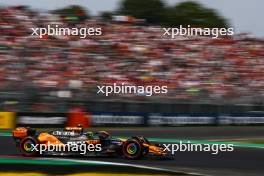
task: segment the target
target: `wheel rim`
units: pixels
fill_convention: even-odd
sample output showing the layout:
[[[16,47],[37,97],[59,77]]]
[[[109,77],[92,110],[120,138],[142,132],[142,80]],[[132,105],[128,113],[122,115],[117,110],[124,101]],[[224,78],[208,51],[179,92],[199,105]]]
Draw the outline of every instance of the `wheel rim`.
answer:
[[[128,143],[127,149],[127,153],[131,155],[133,155],[137,153],[138,148],[136,144],[134,143],[130,143],[129,145]]]
[[[33,152],[35,151],[33,150],[34,148],[35,143],[31,140],[27,140],[29,141],[26,141],[23,145],[24,150],[28,153]]]

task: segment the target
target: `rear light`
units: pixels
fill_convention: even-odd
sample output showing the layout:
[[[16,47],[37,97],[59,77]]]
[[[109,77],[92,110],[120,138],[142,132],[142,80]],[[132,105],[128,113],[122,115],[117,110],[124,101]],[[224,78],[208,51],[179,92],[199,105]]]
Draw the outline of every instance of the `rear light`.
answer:
[[[13,137],[18,138],[23,138],[27,136],[27,129],[22,127],[23,128],[19,127],[21,128],[16,128],[13,132]]]

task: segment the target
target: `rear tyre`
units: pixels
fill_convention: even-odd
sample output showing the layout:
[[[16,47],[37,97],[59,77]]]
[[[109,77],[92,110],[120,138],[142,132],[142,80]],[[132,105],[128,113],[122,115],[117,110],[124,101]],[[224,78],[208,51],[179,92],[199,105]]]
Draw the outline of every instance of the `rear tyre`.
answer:
[[[37,147],[39,143],[36,138],[31,137],[27,137],[23,139],[22,139],[20,143],[20,150],[23,156],[25,156],[30,157],[39,155],[39,150],[38,150],[39,148]]]
[[[140,143],[137,140],[131,139],[129,140],[128,140],[124,143],[122,152],[123,152],[124,157],[128,159],[138,159],[142,157],[143,153],[142,147]]]
[[[142,156],[146,156],[149,152],[149,147],[144,147],[146,146],[142,145],[143,143],[149,145],[150,145],[150,143],[145,137],[141,136],[135,136],[131,138],[137,141],[141,144],[142,150]]]

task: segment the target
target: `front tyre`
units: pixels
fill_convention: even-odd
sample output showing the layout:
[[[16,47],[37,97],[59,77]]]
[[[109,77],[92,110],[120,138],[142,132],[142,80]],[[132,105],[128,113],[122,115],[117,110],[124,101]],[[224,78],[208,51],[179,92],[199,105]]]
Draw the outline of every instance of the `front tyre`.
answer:
[[[143,153],[142,149],[142,145],[136,140],[130,139],[131,140],[127,140],[123,145],[123,147],[122,151],[125,158],[130,159],[138,159],[142,157],[142,153]]]
[[[33,156],[37,156],[39,154],[38,145],[39,144],[37,140],[38,139],[36,139],[32,137],[27,137],[23,139],[22,139],[20,143],[20,150],[23,156],[31,157]]]

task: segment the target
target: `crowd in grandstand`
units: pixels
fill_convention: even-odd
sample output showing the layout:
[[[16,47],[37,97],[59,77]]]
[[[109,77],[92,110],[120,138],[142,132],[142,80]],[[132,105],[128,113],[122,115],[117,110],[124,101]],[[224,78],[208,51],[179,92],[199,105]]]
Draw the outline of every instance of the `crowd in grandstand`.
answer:
[[[14,90],[23,92],[26,88],[34,87],[30,90],[47,92],[52,96],[83,96],[96,95],[98,85],[116,84],[124,83],[132,85],[168,85],[168,93],[154,96],[161,96],[172,99],[184,99],[207,98],[211,99],[248,97],[257,96],[264,96],[264,40],[245,37],[237,37],[214,39],[207,37],[177,38],[174,40],[163,39],[159,26],[134,25],[129,23],[105,22],[99,19],[91,19],[80,22],[67,22],[55,14],[37,12],[22,8],[2,7],[0,11],[0,90]],[[32,27],[44,27],[54,22],[66,27],[102,27],[103,35],[88,37],[83,39],[78,36],[46,36],[42,38],[31,36]],[[112,95],[115,96],[136,97],[131,95]],[[63,92],[60,94],[52,94],[59,90]],[[64,93],[70,90],[70,94]]]

